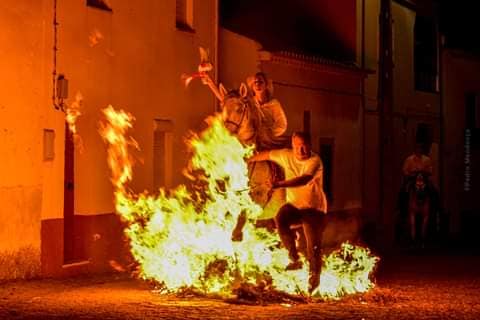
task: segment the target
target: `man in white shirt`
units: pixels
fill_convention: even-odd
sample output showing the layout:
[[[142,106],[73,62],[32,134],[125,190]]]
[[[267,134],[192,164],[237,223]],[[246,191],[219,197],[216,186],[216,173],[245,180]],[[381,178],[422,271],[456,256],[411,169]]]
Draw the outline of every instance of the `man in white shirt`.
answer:
[[[300,269],[302,266],[296,246],[295,239],[295,231],[291,230],[291,226],[301,224],[307,243],[307,257],[310,269],[309,287],[310,293],[319,286],[321,267],[321,241],[322,233],[325,227],[327,207],[327,200],[323,188],[323,167],[320,157],[311,151],[311,144],[309,136],[302,132],[295,132],[292,136],[292,149],[286,149],[263,151],[253,156],[249,161],[258,161],[271,160],[280,165],[285,170],[285,180],[274,182],[271,189],[286,188],[286,204],[281,207],[274,219],[282,242],[288,251],[291,262],[286,269],[291,270]]]
[[[414,174],[418,172],[422,172],[428,175],[432,175],[432,162],[430,158],[422,153],[422,145],[417,142],[414,153],[405,159],[402,170],[405,177],[410,177]]]
[[[436,189],[432,183],[430,178],[432,174],[433,170],[432,162],[431,158],[423,154],[423,145],[420,143],[416,143],[414,153],[406,158],[404,161],[402,169],[403,175],[403,179],[402,192],[408,193],[407,189],[409,185],[413,180],[418,173],[422,173],[426,178],[428,187],[431,194],[434,198],[438,198]],[[403,197],[407,197],[406,193]]]
[[[427,189],[430,196],[431,212],[435,212],[440,209],[439,194],[436,188],[430,178],[433,171],[432,159],[423,153],[423,144],[418,142],[415,145],[414,153],[405,159],[402,167],[403,179],[402,187],[399,195],[398,206],[402,215],[406,216],[408,209],[408,189],[411,183],[415,183],[415,178],[418,173],[422,173],[426,179]]]

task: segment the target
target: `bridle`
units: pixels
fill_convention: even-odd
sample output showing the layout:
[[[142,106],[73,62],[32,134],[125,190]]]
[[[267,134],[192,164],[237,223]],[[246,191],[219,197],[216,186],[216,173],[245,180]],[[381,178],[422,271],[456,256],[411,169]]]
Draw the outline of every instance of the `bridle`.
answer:
[[[234,134],[237,134],[245,118],[248,106],[247,107],[247,102],[244,101],[244,99],[240,99],[240,100],[242,103],[242,110],[243,108],[242,114],[238,123],[233,121],[229,119],[224,120],[224,123],[227,124],[233,125],[235,129],[231,132]]]
[[[409,188],[410,190],[415,196],[417,204],[423,204],[424,200],[428,196],[427,192],[428,192],[426,188],[427,188],[426,179],[425,175],[424,175],[420,173],[416,174],[414,179],[410,182],[410,186]]]

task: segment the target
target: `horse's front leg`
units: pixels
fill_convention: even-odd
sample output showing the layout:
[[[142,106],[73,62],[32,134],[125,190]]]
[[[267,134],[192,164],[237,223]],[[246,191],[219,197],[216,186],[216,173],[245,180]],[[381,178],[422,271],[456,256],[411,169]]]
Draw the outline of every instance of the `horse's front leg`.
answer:
[[[298,227],[300,228],[294,228],[297,226],[293,226],[294,231],[295,229],[296,235],[296,241],[297,251],[305,256],[307,256],[308,255],[307,250],[307,241],[304,230],[303,231],[303,226]]]
[[[234,241],[239,242],[243,240],[243,228],[246,223],[246,213],[243,211],[242,211],[239,216],[237,220],[237,222],[232,232],[232,238],[231,236],[232,241]]]
[[[411,203],[408,208],[408,215],[410,230],[411,241],[414,242],[416,238],[416,210],[415,208]]]
[[[427,200],[424,205],[422,209],[422,242],[425,242],[427,235],[428,225],[429,221],[430,209],[430,204],[428,200]]]

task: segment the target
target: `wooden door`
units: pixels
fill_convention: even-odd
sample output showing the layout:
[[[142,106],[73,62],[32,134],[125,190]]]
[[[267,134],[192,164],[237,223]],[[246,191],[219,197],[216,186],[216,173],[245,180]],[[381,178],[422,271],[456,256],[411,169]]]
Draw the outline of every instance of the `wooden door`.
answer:
[[[74,260],[74,208],[74,146],[73,135],[70,131],[66,122],[65,125],[65,154],[64,177],[64,263],[68,263]]]

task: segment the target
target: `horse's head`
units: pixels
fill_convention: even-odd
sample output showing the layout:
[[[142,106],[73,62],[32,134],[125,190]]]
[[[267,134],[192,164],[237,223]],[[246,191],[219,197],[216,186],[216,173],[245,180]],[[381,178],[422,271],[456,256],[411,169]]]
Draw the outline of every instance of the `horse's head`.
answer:
[[[416,174],[415,179],[415,189],[418,190],[424,190],[426,185],[426,178],[424,174],[420,172]]]
[[[418,171],[413,174],[410,183],[408,190],[409,189],[411,195],[415,195],[416,202],[417,201],[423,202],[425,199],[428,195],[427,175],[424,172]]]
[[[222,99],[222,117],[225,127],[233,134],[237,136],[242,143],[252,143],[255,137],[255,123],[251,106],[251,102],[248,96],[248,91],[246,85],[242,83],[239,90],[234,90],[228,91],[220,84],[219,89]]]

